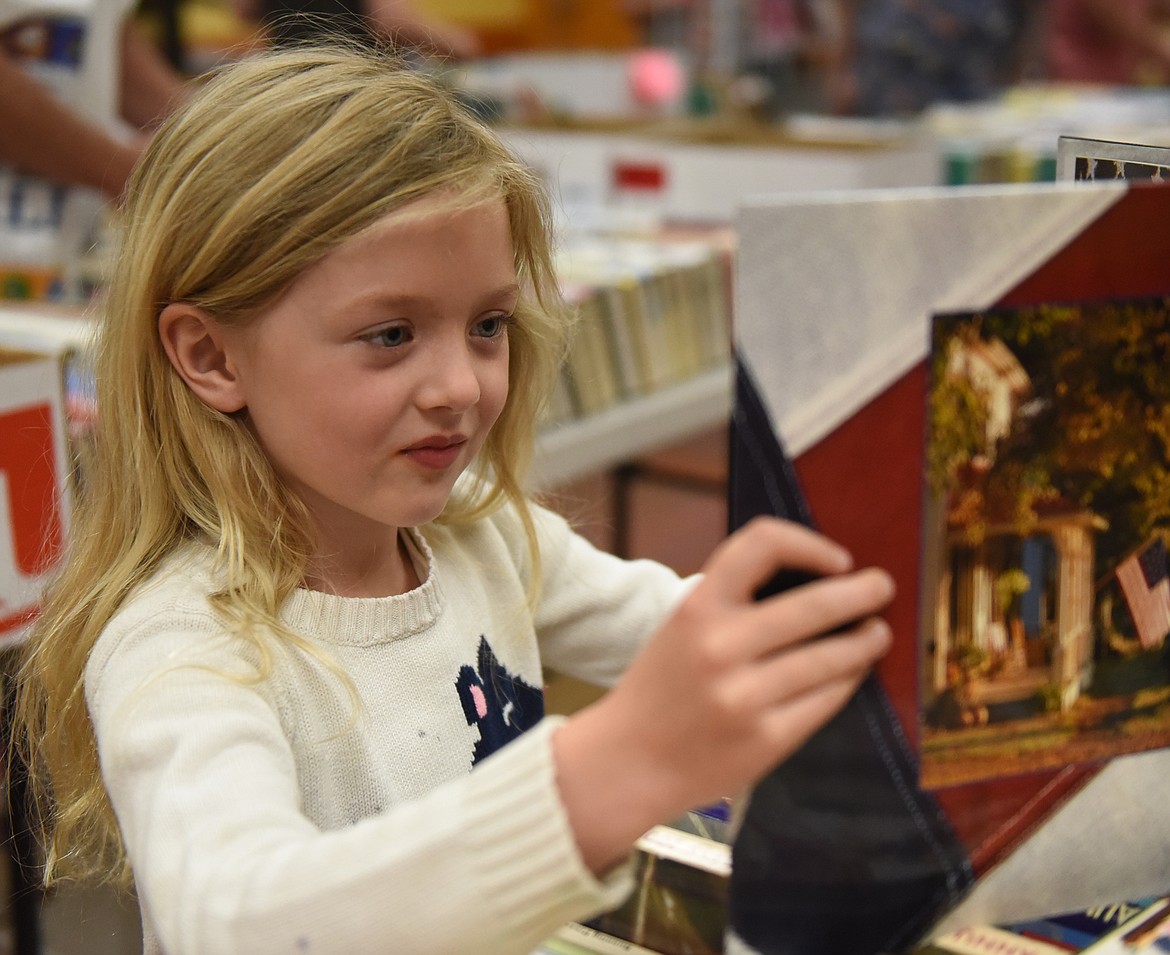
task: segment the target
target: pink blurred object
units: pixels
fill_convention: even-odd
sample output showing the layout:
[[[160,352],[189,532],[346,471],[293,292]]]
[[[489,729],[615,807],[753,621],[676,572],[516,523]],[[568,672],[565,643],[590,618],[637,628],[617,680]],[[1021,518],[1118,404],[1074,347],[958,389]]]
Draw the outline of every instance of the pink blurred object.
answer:
[[[684,78],[682,66],[677,56],[668,50],[656,49],[646,49],[631,55],[628,66],[628,79],[631,93],[635,101],[645,106],[662,106],[677,100],[684,92]]]

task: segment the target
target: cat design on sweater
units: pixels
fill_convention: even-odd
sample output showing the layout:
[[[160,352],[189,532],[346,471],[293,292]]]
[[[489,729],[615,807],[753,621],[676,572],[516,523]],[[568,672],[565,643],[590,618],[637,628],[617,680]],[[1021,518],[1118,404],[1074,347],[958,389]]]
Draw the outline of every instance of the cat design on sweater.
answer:
[[[460,668],[456,686],[468,725],[479,727],[480,738],[474,749],[472,764],[476,764],[537,724],[544,716],[544,698],[542,689],[531,685],[518,676],[514,676],[500,663],[486,638],[481,636],[478,650],[476,667],[465,665]]]

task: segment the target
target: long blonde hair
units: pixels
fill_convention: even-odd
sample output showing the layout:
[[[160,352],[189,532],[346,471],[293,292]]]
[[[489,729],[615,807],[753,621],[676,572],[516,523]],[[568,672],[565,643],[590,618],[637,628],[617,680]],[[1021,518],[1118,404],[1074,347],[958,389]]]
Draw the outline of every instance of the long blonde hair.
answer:
[[[510,331],[510,399],[481,452],[483,484],[476,495],[452,501],[442,520],[470,521],[508,500],[520,510],[535,554],[535,539],[521,484],[541,409],[562,356],[567,319],[553,273],[549,202],[537,178],[445,89],[379,53],[333,47],[264,53],[221,70],[158,132],[129,186],[119,252],[102,311],[96,360],[98,423],[92,467],[84,477],[65,558],[47,593],[23,655],[14,714],[14,742],[41,807],[37,824],[45,841],[47,882],[64,877],[130,881],[125,852],[103,784],[83,687],[85,665],[96,639],[129,594],[179,545],[194,538],[216,546],[226,585],[212,600],[231,628],[254,642],[265,660],[264,634],[281,633],[278,609],[302,579],[314,539],[306,510],[285,488],[241,421],[210,409],[191,393],[170,365],[156,330],[161,309],[174,301],[197,305],[224,323],[246,323],[307,267],[390,212],[420,197],[443,192],[471,201],[502,196],[509,212],[517,271],[526,294]]]

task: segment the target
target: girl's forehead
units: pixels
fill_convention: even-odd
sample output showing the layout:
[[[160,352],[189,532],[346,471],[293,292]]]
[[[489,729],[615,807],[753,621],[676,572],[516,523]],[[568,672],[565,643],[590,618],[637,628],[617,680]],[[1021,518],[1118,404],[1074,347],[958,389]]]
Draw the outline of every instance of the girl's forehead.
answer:
[[[437,282],[506,287],[516,283],[515,257],[507,208],[502,198],[482,199],[474,203],[460,205],[442,197],[426,197],[389,212],[309,265],[288,285],[277,301],[292,297],[319,296],[334,302],[366,293],[390,294],[433,293]]]
[[[409,249],[414,241],[440,234],[454,235],[462,233],[506,230],[509,246],[514,245],[507,203],[501,196],[468,196],[455,192],[443,192],[425,196],[388,211],[353,235],[345,239],[310,266],[310,270],[322,262],[356,256],[393,242],[401,242]]]
[[[498,244],[503,239],[511,249],[513,240],[507,206],[501,197],[478,197],[471,201],[457,195],[439,194],[418,199],[386,213],[357,234],[344,241],[321,260],[353,257],[391,245],[401,245],[405,253],[442,247],[444,237],[452,242],[472,240],[485,241],[490,239]]]
[[[507,211],[507,201],[503,194],[495,190],[443,188],[410,200],[386,212],[363,231],[377,230],[389,226],[405,227],[418,222],[432,223],[457,217],[476,210],[485,209]]]

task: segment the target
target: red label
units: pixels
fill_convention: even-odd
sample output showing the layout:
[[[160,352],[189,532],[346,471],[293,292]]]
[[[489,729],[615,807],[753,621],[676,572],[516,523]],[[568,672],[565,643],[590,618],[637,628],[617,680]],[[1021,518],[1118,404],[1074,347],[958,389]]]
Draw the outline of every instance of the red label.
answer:
[[[613,169],[613,178],[614,186],[619,189],[633,189],[651,191],[662,190],[666,184],[666,169],[659,163],[615,162]]]

